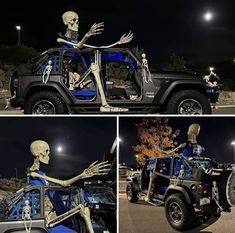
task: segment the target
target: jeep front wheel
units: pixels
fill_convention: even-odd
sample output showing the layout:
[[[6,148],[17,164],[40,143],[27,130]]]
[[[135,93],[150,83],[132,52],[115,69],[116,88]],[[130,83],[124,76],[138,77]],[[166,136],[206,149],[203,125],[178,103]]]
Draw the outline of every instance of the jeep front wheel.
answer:
[[[31,96],[27,101],[24,107],[24,114],[43,115],[63,114],[66,114],[68,111],[66,105],[62,99],[57,93],[43,91],[45,92],[39,92]]]
[[[131,185],[133,184],[128,183],[126,189],[126,193],[128,201],[134,203],[138,201],[138,192],[134,190],[133,186]]]
[[[189,229],[193,227],[194,223],[194,211],[193,206],[186,203],[182,194],[173,194],[167,198],[165,205],[165,211],[166,217],[170,225],[177,230],[181,231]]]
[[[206,96],[199,92],[200,91],[190,90],[184,90],[176,93],[171,97],[168,103],[167,108],[167,113],[169,114],[190,115],[195,115],[210,114],[212,113],[210,103]]]

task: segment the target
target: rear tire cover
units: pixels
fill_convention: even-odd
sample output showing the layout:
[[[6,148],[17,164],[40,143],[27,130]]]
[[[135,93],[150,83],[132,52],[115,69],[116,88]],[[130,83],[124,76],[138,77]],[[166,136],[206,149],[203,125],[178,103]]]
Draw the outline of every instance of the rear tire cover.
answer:
[[[226,194],[227,200],[230,206],[234,207],[235,205],[235,172],[232,172],[229,176],[227,181],[226,190]]]

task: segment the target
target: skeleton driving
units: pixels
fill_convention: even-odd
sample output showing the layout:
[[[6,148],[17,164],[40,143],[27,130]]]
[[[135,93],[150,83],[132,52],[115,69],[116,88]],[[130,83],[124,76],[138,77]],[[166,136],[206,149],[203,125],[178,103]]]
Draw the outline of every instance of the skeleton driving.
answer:
[[[62,15],[63,22],[67,27],[66,33],[63,36],[60,32],[57,42],[61,43],[63,48],[81,48],[85,47],[90,48],[99,48],[104,49],[113,47],[117,45],[128,43],[133,39],[133,33],[129,32],[127,35],[125,34],[121,36],[120,40],[112,44],[105,46],[96,46],[90,45],[85,43],[89,37],[96,35],[101,34],[104,29],[104,22],[98,23],[94,23],[90,29],[80,41],[78,41],[79,18],[78,14],[72,11],[67,11]],[[86,76],[93,73],[96,83],[101,99],[102,106],[100,108],[100,112],[123,112],[128,111],[128,109],[115,107],[110,106],[107,102],[104,90],[102,84],[100,76],[100,70],[99,66],[96,61],[91,63]],[[75,88],[80,79],[80,75],[76,72],[69,72],[69,89],[72,90]]]
[[[50,148],[47,142],[41,140],[37,140],[31,143],[30,149],[33,156],[35,157],[33,165],[29,168],[28,177],[29,177],[28,181],[30,186],[46,186],[51,182],[65,187],[69,186],[75,182],[82,179],[91,177],[97,175],[106,175],[110,170],[110,165],[108,162],[104,162],[98,163],[97,161],[93,163],[80,174],[70,179],[66,180],[62,180],[46,176],[45,172],[40,170],[40,164],[49,164],[50,156]],[[48,196],[47,200],[52,202],[50,203],[46,203],[46,224],[50,232],[62,232],[75,233],[74,229],[70,229],[62,224],[61,223],[68,218],[78,213],[84,220],[86,224],[87,229],[89,233],[93,233],[94,231],[92,225],[89,208],[82,204],[78,204],[73,208],[62,214],[58,214],[52,211],[57,203],[63,200],[59,199],[55,192],[48,192]],[[26,220],[29,220],[28,216]]]

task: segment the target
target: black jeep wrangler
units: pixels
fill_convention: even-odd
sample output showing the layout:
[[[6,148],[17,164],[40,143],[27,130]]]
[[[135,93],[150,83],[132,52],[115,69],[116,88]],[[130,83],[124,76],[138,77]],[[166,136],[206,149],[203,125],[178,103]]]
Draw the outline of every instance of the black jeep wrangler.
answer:
[[[126,191],[128,200],[133,203],[137,202],[139,200],[143,200],[155,206],[164,205],[166,217],[170,225],[177,230],[186,230],[194,227],[203,220],[204,221],[214,216],[219,217],[221,212],[230,212],[230,208],[235,205],[235,195],[234,191],[235,187],[235,172],[231,169],[224,169],[218,168],[218,164],[214,161],[208,158],[197,157],[187,158],[180,156],[170,156],[152,160],[148,160],[143,167],[141,172],[133,174],[133,175],[127,178],[127,187]],[[150,177],[155,177],[152,179],[152,185],[150,185]]]
[[[144,70],[142,64],[132,52],[128,49],[113,48],[109,49],[67,49],[58,48],[54,49],[50,49],[31,61],[31,63],[20,65],[14,73],[10,83],[10,91],[12,96],[10,101],[12,107],[19,107],[23,109],[25,114],[66,114],[70,113],[83,114],[100,114],[101,98],[93,74],[88,72],[91,63],[98,64],[100,69],[100,76],[107,101],[110,106],[128,109],[126,113],[134,114],[157,113],[180,114],[211,114],[211,107],[210,103],[215,103],[219,96],[217,87],[213,88],[208,87],[202,77],[194,73],[185,73],[163,72],[151,71],[151,80],[147,81],[143,78]],[[69,73],[79,73],[80,79],[74,90],[69,90]],[[49,60],[52,67],[48,81],[46,84],[42,82],[42,77]]]

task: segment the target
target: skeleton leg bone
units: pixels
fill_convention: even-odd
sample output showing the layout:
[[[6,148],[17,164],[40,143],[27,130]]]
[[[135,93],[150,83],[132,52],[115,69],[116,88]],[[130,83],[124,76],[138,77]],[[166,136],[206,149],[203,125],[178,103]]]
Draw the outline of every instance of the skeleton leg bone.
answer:
[[[150,175],[150,180],[147,194],[145,198],[145,201],[150,201],[150,198],[153,186],[153,183],[157,175],[153,172],[151,172]]]
[[[69,90],[74,90],[75,86],[73,85],[80,80],[80,75],[78,73],[74,72],[75,73],[69,72]]]
[[[100,110],[102,112],[125,112],[129,110],[124,108],[114,107],[110,106],[107,102],[103,88],[100,77],[99,72],[99,66],[97,64],[93,63],[92,63],[90,68],[95,78],[98,88],[101,98],[102,107],[101,105]]]

